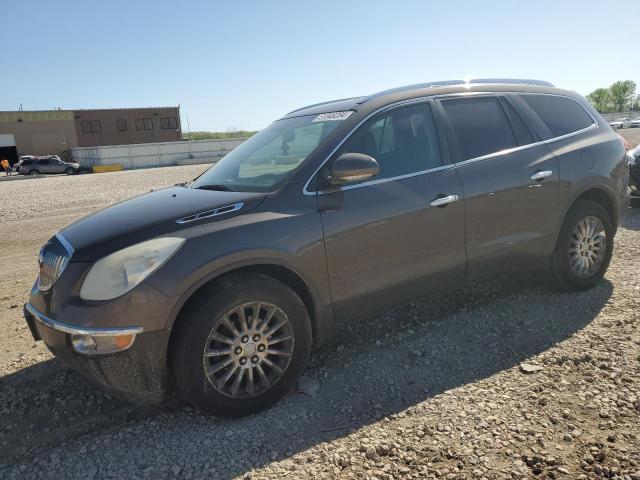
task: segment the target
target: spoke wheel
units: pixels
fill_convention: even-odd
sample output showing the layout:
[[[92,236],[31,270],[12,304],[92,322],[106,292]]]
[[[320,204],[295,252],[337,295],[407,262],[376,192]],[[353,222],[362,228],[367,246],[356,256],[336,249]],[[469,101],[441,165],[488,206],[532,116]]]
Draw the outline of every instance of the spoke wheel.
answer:
[[[587,216],[580,220],[575,227],[571,235],[569,251],[570,263],[571,268],[574,274],[580,278],[588,278],[594,275],[600,268],[604,260],[607,247],[607,239],[605,229],[601,220],[594,216]]]
[[[214,389],[221,394],[233,398],[250,398],[265,392],[278,382],[288,367],[294,351],[294,337],[292,324],[282,309],[273,304],[265,302],[248,302],[238,306],[227,312],[217,321],[206,340],[203,355],[203,366],[206,378]]]

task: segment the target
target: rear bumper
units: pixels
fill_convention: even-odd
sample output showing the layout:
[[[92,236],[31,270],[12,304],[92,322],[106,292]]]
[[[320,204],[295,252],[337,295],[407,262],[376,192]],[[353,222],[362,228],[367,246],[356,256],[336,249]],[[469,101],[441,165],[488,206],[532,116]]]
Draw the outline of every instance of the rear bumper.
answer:
[[[24,307],[25,318],[35,340],[42,340],[55,356],[65,364],[117,397],[137,403],[151,404],[160,402],[164,397],[166,390],[166,352],[169,335],[165,330],[145,333],[136,330],[137,335],[132,345],[126,350],[112,354],[96,355],[81,354],[74,350],[70,337],[75,334],[96,336],[113,334],[115,330],[122,334],[123,329],[90,329],[71,325],[46,317],[29,304]]]

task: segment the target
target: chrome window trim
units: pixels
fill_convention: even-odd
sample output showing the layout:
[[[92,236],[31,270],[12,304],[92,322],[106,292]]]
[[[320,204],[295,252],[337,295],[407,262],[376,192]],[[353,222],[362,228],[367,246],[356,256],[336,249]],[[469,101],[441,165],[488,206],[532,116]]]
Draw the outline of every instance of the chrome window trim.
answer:
[[[131,335],[135,335],[143,332],[143,327],[125,327],[103,328],[79,327],[54,320],[38,311],[31,303],[27,303],[24,308],[39,322],[48,327],[66,334],[75,335],[106,336]]]
[[[520,146],[481,156],[455,163],[454,166],[461,166],[501,156],[528,149],[562,140],[577,135],[584,133],[593,129],[598,128],[598,124],[593,124],[584,129],[557,137]]]
[[[188,223],[202,219],[208,218],[229,213],[236,211],[240,209],[244,206],[244,202],[239,202],[239,203],[228,205],[223,206],[183,217],[175,221],[175,223],[182,224]],[[223,209],[227,210],[221,211]]]
[[[392,181],[404,179],[444,170],[456,168],[454,164],[449,164],[429,169],[410,173],[398,176],[375,180],[368,181],[366,182],[338,187],[332,189],[320,190],[311,194],[325,194],[343,190],[349,190],[366,186],[381,184]]]
[[[482,92],[468,92],[437,95],[430,95],[401,101],[381,107],[368,115],[349,131],[338,145],[331,151],[320,165],[305,182],[302,193],[307,196],[319,195],[385,183],[398,180],[456,167],[509,154],[542,145],[548,144],[578,135],[599,127],[598,121],[580,102],[566,95],[548,93],[526,92]],[[589,116],[593,122],[590,126],[580,130],[559,136],[525,145],[519,146],[478,157],[430,169],[394,177],[338,187],[331,189],[310,191],[308,187],[311,181],[335,153],[351,136],[357,129],[373,116],[386,110],[407,104],[427,102],[430,98],[435,100],[465,96],[474,96],[477,95],[540,95],[555,96],[570,99],[579,105]]]

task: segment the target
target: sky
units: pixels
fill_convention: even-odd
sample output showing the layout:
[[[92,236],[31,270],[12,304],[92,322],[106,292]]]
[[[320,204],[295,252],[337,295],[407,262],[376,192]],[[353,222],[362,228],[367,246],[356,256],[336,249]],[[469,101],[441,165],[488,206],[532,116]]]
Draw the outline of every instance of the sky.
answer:
[[[180,105],[183,130],[260,129],[292,109],[321,101],[368,94],[393,87],[435,80],[492,77],[534,78],[551,81],[557,86],[584,94],[619,80],[632,80],[640,85],[639,43],[631,28],[637,20],[639,0],[432,1],[376,0],[255,1],[73,0],[0,0],[0,56],[3,66],[0,78],[0,110],[23,110],[136,107]]]

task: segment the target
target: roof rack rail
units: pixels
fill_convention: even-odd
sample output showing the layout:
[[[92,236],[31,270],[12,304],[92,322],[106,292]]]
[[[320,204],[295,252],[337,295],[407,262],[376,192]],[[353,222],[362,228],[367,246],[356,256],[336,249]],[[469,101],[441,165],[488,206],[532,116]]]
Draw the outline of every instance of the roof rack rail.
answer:
[[[528,79],[498,78],[478,78],[480,79],[458,80],[452,80],[436,81],[399,87],[382,91],[363,98],[356,103],[361,104],[370,99],[393,93],[422,88],[434,88],[460,85],[487,84],[505,84],[528,85],[533,85],[551,87],[555,86],[549,82],[540,80]]]
[[[554,87],[554,85],[547,81],[531,79],[525,79],[503,78],[485,78],[481,79],[472,79],[467,82],[473,84],[485,84],[489,83],[496,84],[515,84],[534,85],[550,87]]]

